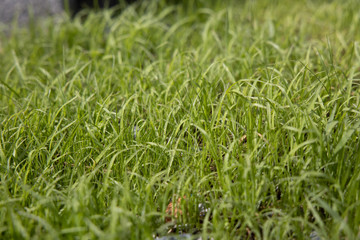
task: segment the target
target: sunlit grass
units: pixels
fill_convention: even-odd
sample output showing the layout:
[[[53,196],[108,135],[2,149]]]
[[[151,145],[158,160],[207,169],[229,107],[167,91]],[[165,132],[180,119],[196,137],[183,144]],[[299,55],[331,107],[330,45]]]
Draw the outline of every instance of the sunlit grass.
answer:
[[[171,234],[190,233],[203,239],[309,239],[311,235],[325,239],[360,239],[360,88],[360,4],[356,1],[264,1],[239,2],[191,1],[176,5],[159,1],[151,1],[130,6],[117,15],[110,11],[83,13],[74,19],[55,20],[51,19],[23,28],[3,32],[0,39],[0,238],[9,239],[150,239]],[[166,209],[171,201],[177,213],[177,220]]]

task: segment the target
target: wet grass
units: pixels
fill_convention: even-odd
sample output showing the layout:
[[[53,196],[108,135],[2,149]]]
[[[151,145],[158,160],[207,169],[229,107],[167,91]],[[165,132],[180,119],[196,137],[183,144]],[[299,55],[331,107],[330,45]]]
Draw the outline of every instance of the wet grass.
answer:
[[[146,239],[181,232],[214,239],[309,239],[310,235],[326,239],[360,239],[360,44],[360,4],[356,1],[265,1],[199,2],[190,1],[176,5],[159,1],[152,1],[127,7],[119,16],[110,11],[89,13],[87,18],[79,16],[73,20],[65,17],[62,21],[51,19],[2,34],[0,42],[0,237],[6,239]]]

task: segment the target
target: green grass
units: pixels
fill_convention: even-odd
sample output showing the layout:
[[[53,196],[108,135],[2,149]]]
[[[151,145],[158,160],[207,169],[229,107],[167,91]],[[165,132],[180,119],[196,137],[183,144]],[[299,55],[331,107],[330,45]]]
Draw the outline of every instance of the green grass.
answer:
[[[360,239],[360,2],[355,0],[313,1],[231,1],[225,4],[220,1],[190,1],[176,5],[159,1],[150,1],[128,7],[119,15],[114,15],[112,11],[92,12],[86,17],[51,19],[0,34],[0,239],[151,239],[155,236],[183,233],[192,233],[205,239],[308,239],[315,234],[322,239]],[[173,222],[165,222],[168,203],[186,195],[180,207],[184,213]],[[199,203],[209,209],[199,214]]]

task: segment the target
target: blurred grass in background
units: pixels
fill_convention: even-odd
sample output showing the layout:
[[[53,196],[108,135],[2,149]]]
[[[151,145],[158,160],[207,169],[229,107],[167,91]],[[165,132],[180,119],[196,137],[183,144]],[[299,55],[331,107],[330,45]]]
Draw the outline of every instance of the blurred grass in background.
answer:
[[[0,237],[6,239],[95,239],[151,239],[155,236],[165,236],[170,232],[192,233],[205,239],[308,239],[313,235],[325,239],[360,239],[360,233],[360,113],[359,109],[360,93],[360,2],[356,1],[187,1],[181,4],[169,1],[151,1],[135,4],[115,15],[116,9],[97,12],[82,11],[73,21],[67,17],[60,21],[49,19],[31,25],[27,28],[14,28],[11,33],[0,33]],[[174,222],[166,222],[168,203],[186,195],[179,207],[183,211]],[[209,209],[205,213],[199,208],[199,204]]]

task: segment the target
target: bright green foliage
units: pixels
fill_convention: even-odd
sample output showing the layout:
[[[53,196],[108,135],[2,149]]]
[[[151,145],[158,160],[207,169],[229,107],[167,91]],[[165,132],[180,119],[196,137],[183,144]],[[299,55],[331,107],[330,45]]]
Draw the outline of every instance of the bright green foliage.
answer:
[[[181,207],[184,212],[175,224],[183,226],[182,232],[195,233],[203,239],[308,239],[315,234],[323,239],[360,239],[360,2],[355,0],[313,1],[279,1],[190,1],[176,5],[159,1],[148,1],[128,7],[118,15],[112,10],[86,13],[73,19],[52,19],[2,33],[0,45],[0,239],[152,239],[154,235],[165,236],[169,230],[176,231],[172,223],[165,223],[167,207],[170,201],[186,195]],[[205,216],[200,216],[198,206],[202,202],[209,210]]]

